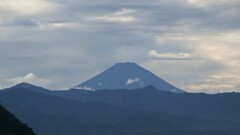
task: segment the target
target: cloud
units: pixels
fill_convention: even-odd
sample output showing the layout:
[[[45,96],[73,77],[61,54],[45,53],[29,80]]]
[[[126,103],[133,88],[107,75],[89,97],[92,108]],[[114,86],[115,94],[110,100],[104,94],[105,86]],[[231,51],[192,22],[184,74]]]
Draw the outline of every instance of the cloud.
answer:
[[[96,89],[86,86],[83,87],[75,87],[75,89],[90,90],[91,91]]]
[[[200,80],[199,81],[197,84],[191,84],[187,86],[186,85],[186,89],[190,90],[192,92],[200,92],[211,93],[228,92],[234,92],[232,91],[238,92],[239,90],[238,83],[239,85],[240,77],[232,75],[220,73],[221,74],[216,74],[208,76],[207,77]]]
[[[216,6],[230,4],[234,4],[240,1],[237,0],[230,0],[232,1],[226,0],[218,0],[217,2],[213,0],[212,1],[206,0],[186,0],[187,3],[194,6],[202,8],[209,8],[213,6]]]
[[[23,82],[35,84],[36,85],[45,86],[50,83],[51,83],[51,80],[41,78],[37,77],[34,73],[28,73],[28,74],[24,76],[20,76],[15,78],[9,79],[9,82],[12,82],[14,84],[18,84]]]
[[[192,92],[200,92],[211,93],[228,92],[239,92],[239,87],[238,87],[240,79],[240,77],[232,75],[227,74],[214,74],[216,75],[211,75],[201,80],[197,83],[195,84],[191,84],[188,86],[185,87],[190,90]]]
[[[40,30],[46,30],[44,31],[48,30],[46,31],[50,30],[65,29],[77,29],[86,27],[84,26],[85,25],[78,22],[48,22],[46,23],[40,23],[38,27],[39,27]]]
[[[212,75],[231,76],[240,76],[239,55],[240,18],[239,14],[240,10],[240,4],[239,0],[233,0],[229,1],[225,0],[213,0],[209,1],[205,0],[163,0],[159,1],[149,0],[116,1],[104,0],[98,1],[94,3],[89,1],[65,0],[58,1],[54,0],[1,0],[0,5],[0,56],[1,66],[0,71],[1,75],[0,80],[3,87],[7,79],[31,71],[41,76],[45,76],[51,80],[57,80],[58,83],[50,83],[47,87],[53,89],[58,89],[64,87],[71,87],[102,71],[112,65],[120,61],[134,61],[152,71],[161,77],[183,89],[191,85],[206,84],[210,84],[205,79]],[[202,89],[187,89],[190,91],[201,91]],[[234,84],[227,84],[236,87],[240,88]],[[30,65],[25,67],[18,65]],[[226,86],[224,90],[228,91]]]
[[[52,81],[48,79],[40,78],[33,73],[28,73],[28,74],[24,76],[20,76],[13,78],[7,79],[1,83],[3,83],[0,88],[5,88],[10,87],[23,82],[29,83],[35,85],[42,86],[46,86],[53,82],[54,81]]]
[[[189,86],[185,88],[190,89],[189,93],[190,92],[202,92],[212,94],[218,93],[229,92],[234,92],[234,91],[238,92],[239,91],[235,90],[233,86],[229,84],[216,84],[218,85],[214,84],[191,84],[193,85],[189,85]]]
[[[22,15],[34,15],[38,14],[45,13],[49,12],[55,9],[56,7],[56,5],[55,4],[45,0],[1,0],[0,7],[0,14],[1,12],[6,13],[12,13]]]
[[[136,78],[133,79],[129,78],[126,83],[128,85],[130,85],[140,81],[140,79]]]
[[[165,61],[157,62],[154,60],[149,61],[147,65],[159,74],[159,76],[163,76],[165,77],[178,86],[190,92],[204,92],[208,93],[221,92],[240,91],[239,87],[237,85],[240,80],[239,76],[240,76],[239,70],[240,66],[239,61],[240,56],[238,52],[240,40],[237,38],[240,34],[238,30],[234,31],[231,31],[219,33],[208,33],[207,35],[195,33],[196,34],[181,33],[183,34],[169,34],[160,36],[156,38],[158,49],[161,50],[177,52],[179,51],[183,52],[185,51],[190,53],[192,58],[194,58],[194,61],[180,61],[182,62],[174,61],[169,62]],[[222,79],[218,78],[210,78],[214,75],[222,76]],[[231,78],[230,77],[235,78],[231,80],[226,80]],[[174,81],[176,80],[185,80],[183,81]],[[162,70],[157,70],[160,68]],[[174,67],[178,67],[177,69]],[[194,78],[194,80],[190,79]]]
[[[161,59],[172,60],[185,59],[189,59],[191,58],[191,54],[187,53],[176,53],[178,54],[172,53],[159,53],[155,50],[151,50],[148,52],[148,56],[151,58]]]
[[[129,9],[124,9],[126,8],[122,9],[121,10],[107,15],[92,17],[93,20],[108,22],[124,23],[127,23],[132,22],[136,20],[136,17],[132,15],[132,14],[136,12],[135,10]]]
[[[27,28],[28,26],[28,28],[33,27],[38,27],[38,25],[39,25],[37,21],[33,19],[16,19],[18,20],[10,21],[5,22],[4,26],[5,25],[12,27],[19,26],[19,27],[23,27]]]

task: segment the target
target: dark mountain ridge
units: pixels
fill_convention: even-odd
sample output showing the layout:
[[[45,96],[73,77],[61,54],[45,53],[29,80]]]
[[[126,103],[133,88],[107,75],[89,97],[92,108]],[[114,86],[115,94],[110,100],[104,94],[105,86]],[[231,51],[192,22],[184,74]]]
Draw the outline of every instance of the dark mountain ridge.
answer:
[[[49,91],[47,94],[64,98],[69,99],[76,100],[84,102],[101,102],[108,103],[127,108],[146,111],[158,111],[165,112],[170,114],[179,115],[189,115],[202,118],[212,118],[214,119],[240,121],[240,93],[224,93],[216,94],[194,93],[184,93],[178,94],[170,92],[164,91],[159,90],[152,86],[148,86],[144,88],[135,89],[131,90],[127,89],[109,90],[93,91],[74,89],[67,91]]]
[[[123,134],[130,135],[142,135],[146,134],[151,135],[163,134],[168,135],[196,135],[200,134],[209,135],[224,135],[229,134],[234,135],[240,132],[239,108],[240,98],[238,93],[230,93],[210,95],[204,94],[192,94],[186,93],[178,94],[159,90],[152,86],[150,86],[140,89],[126,89],[112,90],[90,91],[76,89],[67,91],[52,91],[24,83],[0,92],[0,97],[2,104],[18,117],[22,121],[31,126],[38,135],[50,135],[54,134],[63,135],[67,134],[72,135],[84,134],[91,135],[119,135]]]

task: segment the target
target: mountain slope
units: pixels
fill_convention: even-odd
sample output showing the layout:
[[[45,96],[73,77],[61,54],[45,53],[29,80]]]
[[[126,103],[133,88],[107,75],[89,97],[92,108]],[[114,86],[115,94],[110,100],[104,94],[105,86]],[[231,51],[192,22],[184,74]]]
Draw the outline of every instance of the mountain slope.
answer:
[[[94,77],[89,80],[82,83],[73,88],[78,89],[96,90],[101,89],[124,89],[122,88],[130,89],[146,87],[146,86],[151,85],[161,90],[167,91],[180,92],[184,92],[160,78],[155,75],[151,72],[141,67],[135,63],[125,62],[127,63],[119,63],[114,65],[108,69]]]
[[[35,135],[33,131],[26,125],[22,123],[18,120],[13,115],[0,105],[0,135]]]

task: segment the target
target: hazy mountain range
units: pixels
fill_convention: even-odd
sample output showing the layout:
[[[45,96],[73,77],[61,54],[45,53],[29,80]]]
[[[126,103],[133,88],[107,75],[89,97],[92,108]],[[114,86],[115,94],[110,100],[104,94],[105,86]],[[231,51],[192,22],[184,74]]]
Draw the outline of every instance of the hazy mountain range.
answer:
[[[65,91],[54,91],[32,85],[26,83],[22,83],[7,89],[0,91],[0,100],[4,106],[23,122],[28,124],[38,135],[77,135],[81,134],[88,135],[157,135],[161,134],[168,135],[238,135],[240,132],[240,93],[207,94],[201,93],[187,93],[181,90],[161,79],[149,71],[146,70],[134,63],[120,63],[111,67],[102,73],[85,82],[78,85],[72,89]]]

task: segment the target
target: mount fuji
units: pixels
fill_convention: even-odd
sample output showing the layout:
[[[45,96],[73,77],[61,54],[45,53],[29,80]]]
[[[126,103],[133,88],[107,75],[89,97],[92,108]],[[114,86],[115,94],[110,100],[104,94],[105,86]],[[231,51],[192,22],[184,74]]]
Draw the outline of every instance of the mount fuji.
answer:
[[[151,72],[136,64],[136,63],[127,62],[125,63],[118,63],[112,66],[103,72],[88,80],[74,87],[73,89],[97,90],[102,89],[133,89],[145,87],[150,85],[155,87],[160,90],[169,91],[177,93],[183,93],[184,91],[170,84],[157,76]]]

